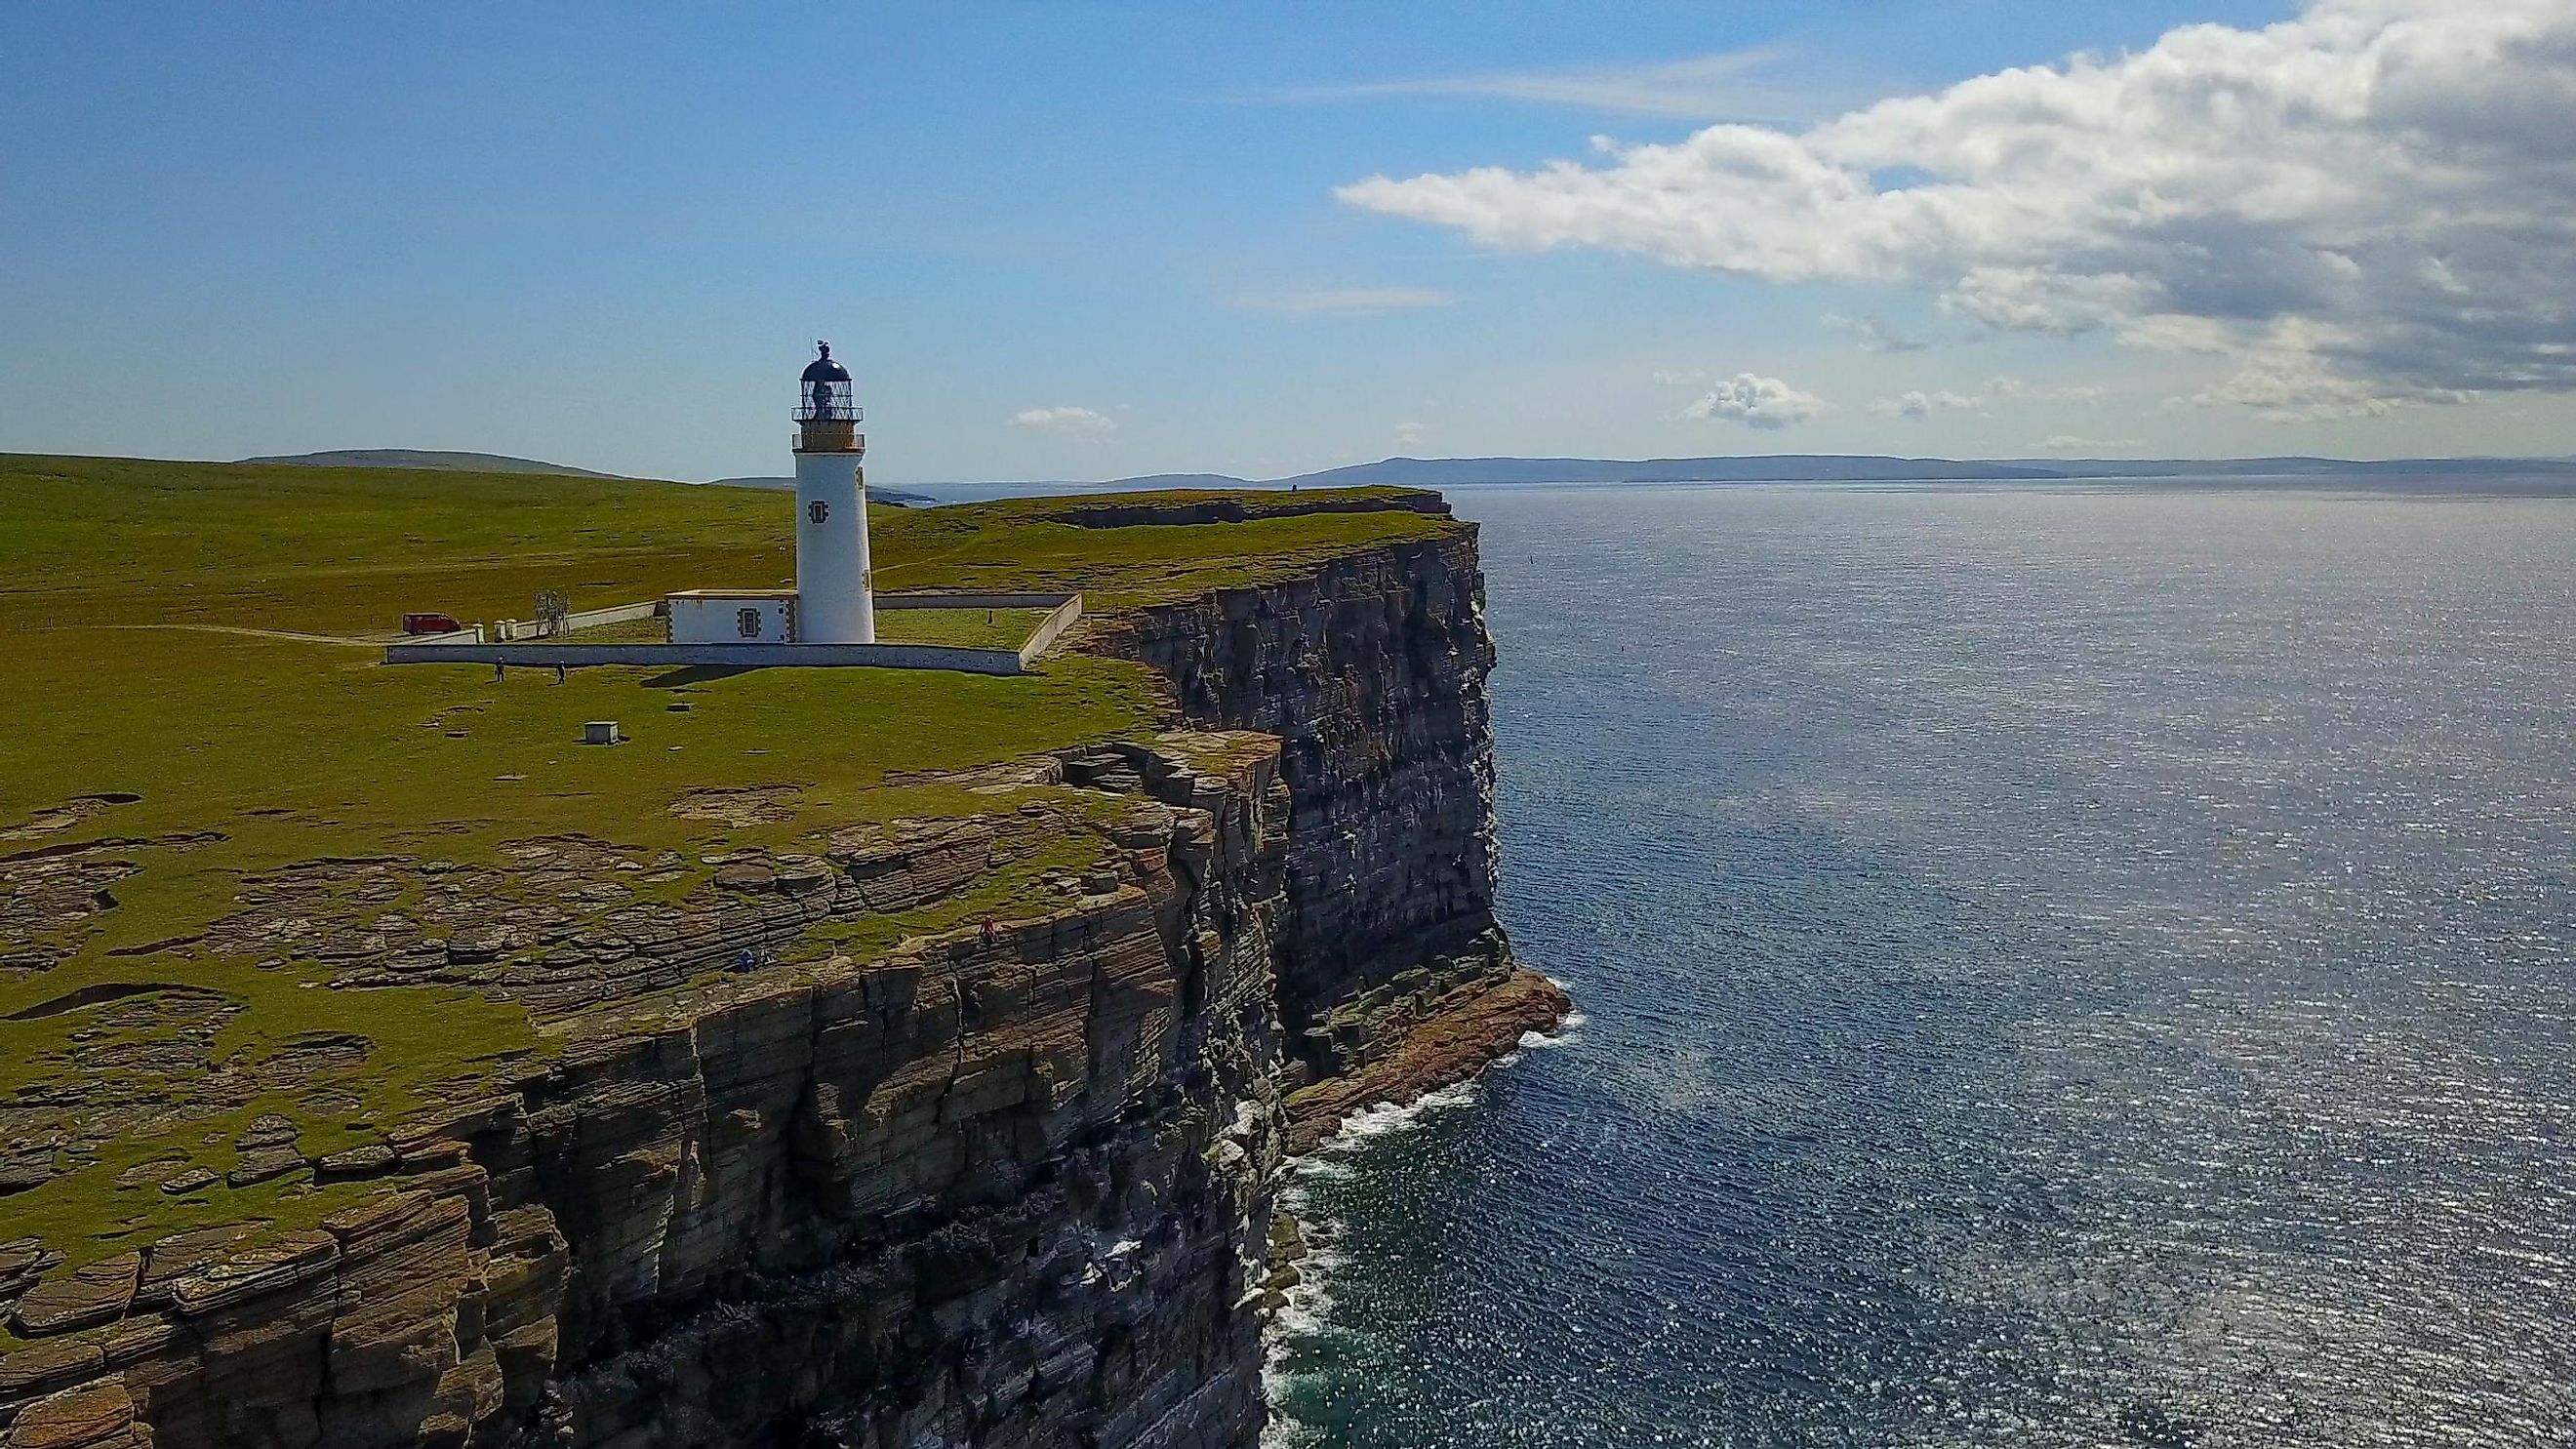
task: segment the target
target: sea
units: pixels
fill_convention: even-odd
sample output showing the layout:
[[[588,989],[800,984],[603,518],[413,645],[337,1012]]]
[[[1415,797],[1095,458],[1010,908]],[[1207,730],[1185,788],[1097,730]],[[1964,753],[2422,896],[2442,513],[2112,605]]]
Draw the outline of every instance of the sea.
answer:
[[[1363,1124],[1296,1174],[1288,1195],[1322,1243],[1274,1342],[1271,1387],[1279,1446],[2563,1446],[2576,1441],[2576,496],[2544,483],[2285,482],[1501,487],[1452,490],[1453,506],[1482,525],[1492,635],[1504,918],[1524,959],[1567,985],[1581,1015],[1471,1086]]]

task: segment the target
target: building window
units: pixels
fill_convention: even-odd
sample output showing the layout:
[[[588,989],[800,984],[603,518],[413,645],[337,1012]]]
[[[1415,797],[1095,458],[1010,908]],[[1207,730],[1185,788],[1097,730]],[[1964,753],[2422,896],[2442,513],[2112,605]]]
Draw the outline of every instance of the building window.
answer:
[[[818,499],[810,502],[807,509],[808,516],[811,522],[817,525],[823,524],[829,516],[829,506],[826,501]]]
[[[761,611],[756,608],[743,608],[737,611],[737,630],[740,637],[747,639],[759,638],[762,633]]]

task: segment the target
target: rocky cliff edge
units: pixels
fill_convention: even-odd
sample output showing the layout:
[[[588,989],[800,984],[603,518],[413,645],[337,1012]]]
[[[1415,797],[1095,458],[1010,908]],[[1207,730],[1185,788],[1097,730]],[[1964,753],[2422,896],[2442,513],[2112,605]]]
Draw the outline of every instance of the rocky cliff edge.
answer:
[[[1554,986],[1514,965],[1493,915],[1492,781],[1484,681],[1491,659],[1472,532],[1461,526],[1320,562],[1302,576],[1112,615],[1088,647],[1144,661],[1168,687],[1174,728],[929,781],[978,802],[934,817],[853,820],[796,851],[744,849],[676,899],[624,895],[613,925],[546,936],[545,921],[455,919],[425,934],[352,939],[316,903],[399,899],[435,925],[440,902],[470,893],[402,857],[304,862],[225,919],[279,948],[337,954],[333,990],[449,979],[526,1007],[546,1048],[496,1066],[481,1095],[446,1101],[361,1148],[308,1159],[290,1122],[241,1122],[228,1161],[289,1200],[339,1205],[325,1214],[216,1224],[66,1256],[43,1237],[13,1238],[0,1195],[0,1442],[8,1447],[817,1444],[1247,1447],[1257,1439],[1272,1192],[1284,1156],[1327,1135],[1341,1115],[1449,1084],[1562,1017]],[[568,900],[599,880],[651,878],[654,853],[583,835],[523,842]],[[217,1004],[175,991],[79,1007],[208,1015]],[[946,927],[883,944],[867,924],[944,905]],[[1052,866],[1048,840],[1082,837],[1087,847]],[[1372,506],[1438,511],[1416,494]],[[696,803],[757,812],[757,798]]]

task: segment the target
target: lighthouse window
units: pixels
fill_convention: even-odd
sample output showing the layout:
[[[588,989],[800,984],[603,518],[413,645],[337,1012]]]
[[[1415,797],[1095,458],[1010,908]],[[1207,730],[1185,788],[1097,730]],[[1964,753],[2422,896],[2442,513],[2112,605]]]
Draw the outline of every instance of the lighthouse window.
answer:
[[[761,611],[756,608],[744,608],[737,611],[737,630],[740,637],[748,639],[761,637],[762,629]]]
[[[811,522],[818,525],[824,523],[829,515],[829,506],[826,501],[818,499],[809,503],[807,511]]]

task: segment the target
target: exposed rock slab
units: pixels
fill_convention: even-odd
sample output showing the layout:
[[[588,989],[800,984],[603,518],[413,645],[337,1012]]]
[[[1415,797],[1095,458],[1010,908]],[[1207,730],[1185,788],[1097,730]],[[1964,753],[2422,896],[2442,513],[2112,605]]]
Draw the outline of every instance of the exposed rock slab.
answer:
[[[1518,1047],[1529,1033],[1552,1033],[1571,1011],[1568,997],[1551,979],[1525,968],[1510,968],[1498,973],[1482,972],[1447,989],[1401,998],[1370,1016],[1360,1028],[1368,1042],[1344,1070],[1289,1094],[1286,1148],[1292,1156],[1311,1151],[1336,1132],[1348,1116],[1382,1105],[1407,1105],[1434,1092],[1473,1078]]]

